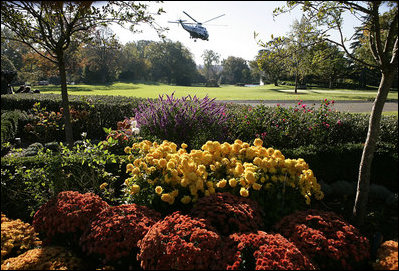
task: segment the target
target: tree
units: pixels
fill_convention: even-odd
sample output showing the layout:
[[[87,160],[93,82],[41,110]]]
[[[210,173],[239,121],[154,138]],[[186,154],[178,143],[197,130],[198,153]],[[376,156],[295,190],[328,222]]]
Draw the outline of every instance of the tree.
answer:
[[[223,69],[222,74],[226,83],[230,84],[243,83],[247,83],[250,71],[246,60],[242,58],[238,57],[230,56],[228,58],[222,61],[222,65]]]
[[[160,34],[162,29],[155,26],[153,16],[147,11],[148,5],[129,1],[108,1],[102,6],[95,6],[93,1],[78,1],[74,2],[62,1],[4,1],[1,6],[1,25],[12,31],[15,36],[11,40],[19,41],[29,46],[40,55],[57,65],[61,83],[62,104],[64,111],[66,141],[71,148],[73,144],[73,137],[72,126],[70,122],[69,104],[67,88],[66,71],[66,57],[65,53],[72,41],[87,42],[91,40],[91,35],[96,27],[100,25],[105,26],[112,23],[118,24],[124,27],[130,25],[129,30],[135,31],[134,26],[141,22],[148,23]],[[160,8],[156,14],[160,14],[164,11]]]
[[[272,38],[272,40],[266,43],[263,43],[259,40],[258,44],[265,48],[258,52],[257,61],[258,66],[260,70],[264,72],[268,79],[272,81],[276,87],[278,85],[278,81],[282,73],[286,72],[285,61],[287,57],[286,43],[286,39],[283,37]]]
[[[220,54],[217,53],[212,50],[204,50],[202,57],[204,61],[204,74],[207,81],[207,85],[212,86],[218,86],[217,82],[218,70],[217,66],[220,62]]]
[[[355,224],[363,225],[366,214],[366,210],[370,181],[371,164],[374,156],[380,128],[380,122],[383,108],[387,97],[398,69],[398,3],[394,1],[387,2],[385,7],[388,11],[383,13],[381,10],[384,2],[378,1],[366,1],[362,2],[354,1],[341,1],[337,2],[333,1],[288,1],[286,7],[276,9],[274,14],[277,15],[292,9],[298,6],[302,7],[302,11],[312,20],[327,27],[327,30],[323,34],[323,38],[343,48],[346,53],[349,57],[362,64],[369,67],[378,68],[381,72],[381,78],[376,98],[375,98],[370,116],[368,131],[359,167],[359,171],[356,196],[353,209],[353,219]],[[344,12],[349,12],[358,18],[362,20],[362,28],[369,47],[369,52],[373,57],[373,61],[368,61],[357,57],[346,48],[342,31],[342,16]],[[340,42],[329,39],[327,32],[330,29],[337,29],[340,35]]]
[[[117,79],[120,71],[121,45],[116,38],[111,29],[105,27],[101,27],[95,30],[93,39],[90,41],[84,49],[84,55],[87,59],[84,68],[83,80],[91,83],[95,82],[108,83]]]

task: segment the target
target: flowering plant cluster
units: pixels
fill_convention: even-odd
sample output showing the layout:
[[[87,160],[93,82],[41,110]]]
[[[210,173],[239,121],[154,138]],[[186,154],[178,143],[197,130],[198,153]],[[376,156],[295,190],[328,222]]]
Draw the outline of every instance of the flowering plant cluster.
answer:
[[[1,270],[82,270],[86,269],[83,260],[73,255],[71,251],[65,249],[65,248],[57,246],[47,246],[49,247],[37,248],[29,250],[22,254],[16,257],[7,259],[1,266]]]
[[[143,238],[152,225],[156,223],[161,217],[159,213],[144,206],[134,204],[111,207],[103,210],[93,219],[83,234],[80,240],[80,244],[82,251],[89,255],[94,255],[103,259],[103,263],[115,262],[123,258],[129,257],[134,259],[138,251],[137,242]]]
[[[225,140],[226,136],[229,115],[224,105],[214,102],[215,99],[209,99],[207,96],[202,99],[188,95],[187,97],[175,98],[173,94],[164,98],[164,95],[160,96],[158,100],[154,101],[150,100],[146,103],[141,104],[134,113],[143,135],[155,136],[158,138],[174,142],[178,144],[186,143],[193,147],[200,147],[207,139],[211,138],[214,140]]]
[[[14,220],[8,218],[3,214],[1,214],[1,263],[5,259],[13,255],[22,253],[24,251],[41,245],[41,241],[39,240],[38,235],[30,224],[22,222],[20,219]]]
[[[275,107],[270,107],[262,105],[253,108],[248,106],[246,110],[242,108],[236,110],[232,109],[232,116],[230,124],[230,129],[234,138],[239,138],[243,140],[249,140],[254,137],[260,137],[267,145],[279,148],[294,148],[311,144],[331,144],[353,142],[363,142],[367,133],[367,119],[361,116],[348,113],[339,112],[334,109],[334,101],[329,101],[325,99],[318,106],[306,104],[301,100],[294,106],[284,107],[279,104]]]
[[[332,212],[311,209],[306,211],[298,211],[285,217],[279,222],[275,226],[278,232],[292,242],[316,264],[319,268],[336,269],[352,269],[368,260],[369,256],[369,242],[367,238],[363,237],[357,229],[353,226],[344,221],[341,217]]]
[[[218,233],[224,235],[228,235],[237,232],[255,231],[259,229],[263,226],[262,213],[259,208],[258,204],[250,199],[233,195],[230,193],[217,193],[207,197],[200,198],[191,211],[193,216],[205,219],[213,226],[217,229]]]
[[[137,256],[138,261],[143,269],[148,269],[152,270],[157,269],[168,270],[166,269],[204,270],[221,269],[221,251],[222,239],[215,231],[215,229],[204,220],[184,215],[177,211],[161,220],[151,227],[151,228],[144,237],[138,244],[140,248],[140,252]]]
[[[124,181],[124,196],[126,201],[137,202],[152,205],[154,197],[173,206],[185,205],[197,202],[200,197],[207,196],[220,192],[227,192],[244,197],[250,197],[259,203],[263,209],[274,210],[282,210],[288,206],[295,209],[298,204],[298,199],[304,203],[309,204],[313,195],[317,200],[323,199],[323,193],[312,171],[303,159],[285,159],[284,155],[278,150],[262,147],[263,141],[257,138],[253,146],[238,139],[232,145],[226,142],[222,144],[216,141],[209,141],[202,146],[201,150],[192,150],[187,152],[187,145],[183,143],[178,150],[176,143],[165,141],[161,144],[147,140],[133,144],[132,148],[128,147],[124,150],[129,154],[130,162],[127,166],[127,172],[132,176]]]
[[[258,231],[253,233],[235,233],[229,236],[230,241],[229,246],[226,246],[225,251],[228,251],[227,255],[225,258],[228,263],[226,267],[227,270],[239,270],[243,269],[254,270],[314,270],[315,268],[308,258],[300,252],[295,245],[279,234],[269,234],[262,231]]]
[[[396,241],[390,240],[383,243],[382,243],[377,252],[377,260],[373,265],[374,270],[398,270],[398,242]]]
[[[113,130],[110,128],[103,128],[107,135],[105,141],[102,142],[103,146],[114,153],[123,154],[124,148],[135,143],[137,139],[137,135],[139,134],[140,130],[137,125],[137,121],[133,118],[127,118],[123,121],[117,122],[117,130]]]
[[[64,125],[63,109],[62,107],[58,113],[53,111],[49,112],[45,107],[41,107],[40,102],[36,102],[33,106],[32,113],[28,115],[29,121],[24,127],[24,131],[29,134],[34,136],[36,141],[39,141],[44,143],[56,140],[61,141],[60,138],[62,138],[62,133]],[[70,107],[70,113],[71,123],[76,125],[78,123],[83,121],[87,119],[90,113],[86,110],[80,110]]]
[[[77,243],[81,235],[94,216],[104,209],[108,208],[110,206],[98,196],[92,193],[88,193],[82,194],[76,191],[65,191],[59,193],[59,194],[40,207],[33,217],[33,225],[36,231],[44,235],[46,243],[52,243],[58,241],[64,241]],[[66,241],[64,234],[70,235]]]

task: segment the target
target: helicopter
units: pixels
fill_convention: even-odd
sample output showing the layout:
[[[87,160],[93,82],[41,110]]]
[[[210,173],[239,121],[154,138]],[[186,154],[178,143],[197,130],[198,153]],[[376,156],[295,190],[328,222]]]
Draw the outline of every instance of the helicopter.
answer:
[[[180,19],[176,21],[169,21],[169,23],[178,23],[182,26],[184,30],[188,31],[190,34],[190,38],[194,39],[196,43],[196,39],[200,39],[209,41],[209,35],[207,29],[202,25],[212,20],[216,19],[225,15],[226,14],[223,14],[208,20],[202,23],[197,21],[184,11],[183,12],[183,13],[193,20],[196,23],[186,23],[185,24],[186,20],[182,20]]]

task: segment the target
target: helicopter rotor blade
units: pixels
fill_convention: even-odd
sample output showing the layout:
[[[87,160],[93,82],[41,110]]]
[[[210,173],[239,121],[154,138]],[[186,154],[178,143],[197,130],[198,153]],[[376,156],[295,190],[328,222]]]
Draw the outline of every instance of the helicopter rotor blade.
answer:
[[[202,23],[204,24],[210,21],[221,17],[225,15],[226,14],[221,14],[223,15],[220,15],[214,18],[208,20]]]
[[[194,21],[198,23],[198,21],[197,21],[184,11],[182,12],[187,15],[189,17]]]

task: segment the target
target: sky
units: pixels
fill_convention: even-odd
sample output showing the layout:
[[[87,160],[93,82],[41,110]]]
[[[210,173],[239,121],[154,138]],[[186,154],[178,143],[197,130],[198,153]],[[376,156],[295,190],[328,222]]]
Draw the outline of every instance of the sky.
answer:
[[[288,34],[295,19],[300,20],[302,13],[298,7],[290,13],[282,14],[273,18],[273,10],[284,5],[286,1],[165,1],[162,3],[149,3],[151,10],[155,11],[158,7],[162,7],[165,13],[155,17],[158,24],[163,27],[167,27],[170,29],[165,32],[166,38],[174,42],[180,41],[193,55],[196,64],[203,64],[203,60],[202,55],[205,50],[212,50],[220,55],[220,61],[230,56],[239,57],[249,61],[254,60],[260,48],[256,41],[260,39],[265,42],[271,40],[271,35],[278,36]],[[209,34],[209,41],[198,39],[196,42],[190,38],[190,34],[186,31],[178,24],[167,23],[174,20],[183,19],[192,22],[190,18],[185,15],[183,11],[187,12],[190,16],[200,22],[203,22],[223,14],[225,15],[204,25],[207,29]],[[144,25],[137,27],[144,33],[133,33],[118,26],[110,27],[116,34],[122,44],[132,41],[145,40],[161,41],[156,32],[148,26]],[[349,39],[354,33],[354,27],[361,24],[354,16],[344,16],[344,26],[343,24],[344,35]],[[338,33],[331,32],[331,38],[338,41]],[[258,33],[258,38],[254,39],[254,32]]]

